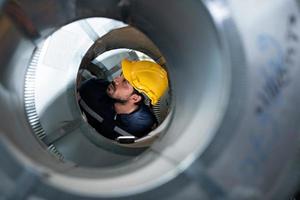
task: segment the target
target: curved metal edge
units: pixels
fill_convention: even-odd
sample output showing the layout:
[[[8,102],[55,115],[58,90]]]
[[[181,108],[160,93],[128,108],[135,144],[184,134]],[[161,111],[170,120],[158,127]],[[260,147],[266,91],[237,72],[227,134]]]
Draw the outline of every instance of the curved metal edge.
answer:
[[[230,13],[229,7],[226,0],[205,0],[203,2],[212,21],[214,23],[217,30],[220,46],[222,48],[224,62],[231,70],[231,85],[228,104],[222,121],[216,133],[215,137],[201,156],[204,166],[211,166],[217,158],[221,156],[220,153],[230,142],[229,138],[233,137],[239,123],[242,119],[240,114],[245,111],[245,101],[247,98],[247,84],[248,80],[246,72],[246,58],[242,43],[239,35],[238,30]],[[236,122],[233,125],[232,121]]]

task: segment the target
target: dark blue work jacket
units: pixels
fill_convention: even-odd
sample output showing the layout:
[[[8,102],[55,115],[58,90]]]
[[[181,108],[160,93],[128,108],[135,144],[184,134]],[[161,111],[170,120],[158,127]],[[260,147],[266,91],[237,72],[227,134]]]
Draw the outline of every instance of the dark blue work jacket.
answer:
[[[133,135],[138,138],[142,137],[146,135],[151,131],[153,127],[156,122],[156,118],[151,111],[147,105],[141,104],[138,109],[133,112],[129,114],[116,114],[114,107],[114,101],[107,95],[106,90],[109,82],[105,81],[101,79],[97,79],[93,78],[86,81],[80,86],[79,91],[80,97],[89,108],[99,115],[98,117],[86,111],[80,103],[81,108],[85,114],[90,125],[94,127],[99,133],[106,137],[111,139],[115,139],[119,136],[125,135],[120,133],[120,131],[116,131],[116,126],[122,132],[122,130]],[[98,118],[103,118],[102,119],[96,119]]]

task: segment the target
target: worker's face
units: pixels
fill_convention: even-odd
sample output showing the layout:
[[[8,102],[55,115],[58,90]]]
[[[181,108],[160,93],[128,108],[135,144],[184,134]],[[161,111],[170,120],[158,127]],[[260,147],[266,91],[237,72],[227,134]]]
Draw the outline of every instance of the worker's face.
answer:
[[[111,83],[108,86],[106,91],[108,95],[109,96],[117,101],[126,103],[130,98],[133,94],[134,89],[130,83],[125,79],[123,75],[121,75],[116,77],[115,77]]]

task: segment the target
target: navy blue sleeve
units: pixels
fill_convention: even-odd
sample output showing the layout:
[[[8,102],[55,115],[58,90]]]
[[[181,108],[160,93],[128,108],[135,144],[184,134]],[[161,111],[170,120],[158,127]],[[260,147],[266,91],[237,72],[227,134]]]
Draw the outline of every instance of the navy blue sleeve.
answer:
[[[143,106],[139,111],[134,113],[127,117],[123,117],[121,121],[120,127],[122,128],[133,135],[134,135],[137,137],[142,137],[146,135],[150,132],[151,132],[153,127],[156,123],[156,119],[152,112],[151,112],[149,108],[144,105]]]

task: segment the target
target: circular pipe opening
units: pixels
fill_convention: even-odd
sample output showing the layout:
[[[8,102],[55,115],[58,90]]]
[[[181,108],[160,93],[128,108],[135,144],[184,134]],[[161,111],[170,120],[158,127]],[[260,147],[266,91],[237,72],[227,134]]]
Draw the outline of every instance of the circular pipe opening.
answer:
[[[110,80],[120,71],[120,61],[125,58],[136,59],[144,59],[153,60],[148,56],[140,51],[124,49],[110,50],[113,47],[121,47],[128,46],[137,48],[149,53],[157,60],[162,61],[163,57],[154,45],[141,33],[126,27],[119,29],[120,23],[114,20],[100,18],[99,20],[95,18],[78,21],[66,26],[57,31],[47,39],[35,54],[33,59],[38,61],[30,66],[27,73],[25,92],[27,100],[25,104],[27,115],[35,134],[44,142],[50,151],[52,153],[62,160],[73,162],[82,167],[103,167],[114,166],[134,158],[144,152],[158,137],[164,133],[169,121],[161,124],[167,116],[169,112],[170,96],[168,91],[161,99],[158,104],[153,107],[153,111],[156,115],[159,126],[152,131],[146,136],[137,140],[131,144],[122,144],[112,140],[108,140],[99,134],[93,127],[89,126],[83,118],[78,105],[78,98],[76,92],[82,80],[81,79],[89,79],[96,76]],[[85,54],[85,48],[91,43],[90,38],[91,29],[98,38]],[[128,37],[132,37],[133,33],[140,36],[140,44],[131,41]],[[92,25],[101,27],[105,23],[105,28],[109,30],[114,29],[107,33],[102,29],[98,28],[98,32],[90,26]],[[82,151],[96,154],[99,158],[87,157]],[[40,122],[37,126],[36,121],[30,121],[32,117]],[[114,40],[115,34],[119,39],[118,43]],[[95,53],[94,57],[85,58],[91,55],[91,52]],[[79,67],[78,58],[83,58]],[[100,158],[111,158],[104,161]],[[89,27],[88,32],[85,32],[87,27]],[[121,35],[125,32],[125,37]],[[101,48],[101,52],[96,50]],[[35,71],[34,76],[31,71]],[[90,144],[91,141],[95,146]],[[119,37],[123,37],[121,41]],[[59,57],[59,61],[55,60]]]
[[[147,60],[155,62],[152,58],[145,54],[139,51],[132,49],[116,49],[112,50],[106,51],[98,56],[93,60],[86,64],[80,64],[85,67],[79,70],[79,75],[77,75],[77,88],[79,88],[82,82],[88,80],[92,78],[98,78],[107,80],[112,81],[114,77],[118,76],[121,72],[121,68],[120,63],[123,59],[138,60]],[[169,107],[171,98],[170,94],[170,90],[168,89],[163,97],[159,101],[156,105],[154,105],[151,109],[155,116],[158,123],[154,129],[146,135],[136,140],[132,143],[125,144],[112,140],[113,143],[119,145],[126,147],[130,147],[135,148],[140,147],[149,147],[155,140],[161,134],[163,134],[165,128],[168,124],[168,122],[163,123],[170,111]],[[94,132],[83,131],[87,136],[90,140],[97,145],[101,146],[101,142],[97,142],[103,138],[98,134],[93,134]],[[144,46],[144,49],[150,52],[153,47],[149,46],[148,48]],[[150,102],[145,102],[146,106],[150,104]],[[91,51],[95,51],[94,48],[90,48]],[[98,49],[100,46],[94,46]],[[162,58],[159,54],[157,57]],[[106,49],[104,48],[100,47],[100,49]],[[133,46],[130,43],[129,46]]]
[[[228,96],[230,85],[230,68],[223,62],[224,58],[222,53],[216,28],[208,12],[201,2],[179,2],[170,8],[165,1],[158,8],[155,3],[147,1],[139,1],[133,6],[129,5],[129,10],[124,20],[129,24],[147,35],[158,47],[166,59],[172,86],[172,97],[170,117],[164,136],[160,138],[145,151],[137,156],[128,154],[123,160],[118,158],[114,160],[109,154],[100,160],[110,160],[110,164],[99,167],[94,162],[82,167],[68,163],[54,163],[50,157],[42,158],[45,154],[30,137],[26,143],[16,142],[31,159],[45,167],[48,174],[48,182],[54,186],[76,193],[92,196],[119,196],[148,190],[172,179],[188,166],[207,146],[213,137],[225,111],[228,100]],[[11,83],[7,82],[11,91],[15,89],[19,91],[23,86],[16,82],[17,78],[29,71],[25,67],[20,60],[16,60],[18,63],[12,72],[7,71],[8,76],[15,80]],[[62,98],[61,101],[69,101],[66,108],[74,109],[79,114],[75,99],[71,100]],[[82,158],[94,154],[86,150],[75,156]],[[81,62],[80,55],[70,63],[66,63],[70,67]],[[71,77],[77,77],[71,69],[60,78]],[[66,152],[71,153],[79,149],[62,146]],[[61,93],[74,93],[74,88],[70,87]],[[80,49],[85,52],[92,43],[92,40],[87,46],[83,45]],[[33,51],[30,45],[26,45],[26,55]],[[19,103],[15,101],[10,102],[4,100],[10,107]],[[26,128],[26,118],[18,121]],[[67,70],[59,63],[56,70]],[[78,140],[73,137],[67,139],[74,144]],[[4,128],[8,132],[21,132],[14,129]],[[18,141],[24,139],[25,135],[18,134]],[[50,119],[45,122],[56,124],[55,119]],[[87,15],[101,16],[101,11],[99,14],[89,13]],[[87,3],[86,6],[92,10],[92,4]],[[37,145],[29,151],[29,148],[33,144]],[[48,92],[54,88],[46,88]],[[185,24],[184,30],[180,24]],[[167,14],[164,10],[169,7]],[[111,18],[118,18],[112,14]],[[50,58],[49,62],[56,62]],[[61,169],[68,169],[61,173]],[[122,15],[119,11],[115,10],[118,14]],[[81,145],[81,140],[76,147]],[[24,73],[16,73],[20,70]],[[152,15],[154,9],[156,14]],[[72,112],[68,115],[73,116]]]

